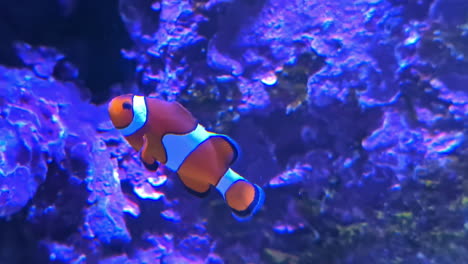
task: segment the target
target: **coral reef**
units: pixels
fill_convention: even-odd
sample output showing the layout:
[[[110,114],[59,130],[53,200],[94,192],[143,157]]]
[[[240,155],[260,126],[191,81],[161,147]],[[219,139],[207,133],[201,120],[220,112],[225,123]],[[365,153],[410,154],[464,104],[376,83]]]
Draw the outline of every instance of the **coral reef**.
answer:
[[[0,263],[378,263],[464,263],[468,255],[468,162],[468,88],[468,4],[461,0],[399,1],[395,0],[327,1],[219,0],[104,1],[100,4],[86,0],[0,2],[0,34],[6,38],[0,49]],[[199,199],[186,192],[176,175],[162,166],[155,172],[146,171],[138,157],[108,120],[106,104],[111,95],[133,92],[181,102],[209,129],[231,135],[241,145],[242,153],[234,168],[251,180],[264,186],[266,193],[265,206],[256,218],[246,223],[236,222],[214,189],[206,199]],[[84,18],[86,11],[100,9]],[[28,16],[35,5],[35,16]]]

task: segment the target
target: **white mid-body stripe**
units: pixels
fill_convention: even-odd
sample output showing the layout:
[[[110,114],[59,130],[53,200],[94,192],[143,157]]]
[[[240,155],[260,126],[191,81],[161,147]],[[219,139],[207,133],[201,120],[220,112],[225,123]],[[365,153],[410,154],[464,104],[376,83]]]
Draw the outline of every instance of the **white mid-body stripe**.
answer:
[[[145,102],[145,98],[142,96],[133,96],[133,113],[134,115],[132,121],[129,126],[119,130],[124,136],[128,136],[133,134],[144,126],[147,120],[148,113],[147,112],[147,107]]]
[[[217,134],[207,131],[202,125],[198,124],[195,130],[194,130],[189,133],[180,135],[181,134],[167,134],[163,136],[162,141],[165,148],[166,152],[167,161],[165,165],[171,169],[177,172],[180,167],[188,155],[190,155],[197,147],[211,136]]]

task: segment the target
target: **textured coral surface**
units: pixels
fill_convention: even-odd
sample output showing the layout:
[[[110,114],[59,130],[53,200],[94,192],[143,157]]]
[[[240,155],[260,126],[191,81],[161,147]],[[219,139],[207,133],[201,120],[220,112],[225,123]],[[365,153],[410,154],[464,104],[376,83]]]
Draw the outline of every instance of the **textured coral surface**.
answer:
[[[0,216],[0,264],[33,263],[175,263],[283,263],[296,264],[319,263],[468,263],[468,2],[464,0],[358,0],[352,1],[288,0],[36,0],[14,1],[0,0]],[[106,103],[113,97],[125,93],[148,95],[182,103],[210,130],[230,135],[242,148],[242,156],[233,167],[247,178],[263,186],[266,193],[265,206],[251,222],[236,223],[219,194],[214,189],[206,199],[200,199],[187,192],[176,175],[162,166],[155,172],[146,171],[135,152],[112,126],[108,116]]]

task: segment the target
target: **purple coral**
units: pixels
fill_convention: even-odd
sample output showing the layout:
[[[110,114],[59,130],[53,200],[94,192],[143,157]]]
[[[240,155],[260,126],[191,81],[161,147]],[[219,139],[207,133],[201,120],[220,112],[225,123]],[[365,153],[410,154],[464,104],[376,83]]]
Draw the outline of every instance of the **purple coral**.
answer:
[[[0,49],[0,73],[0,208],[2,247],[16,253],[12,255],[0,252],[0,262],[15,263],[47,262],[56,263],[243,263],[377,263],[400,262],[451,263],[466,259],[466,178],[468,93],[464,83],[468,80],[466,2],[457,0],[387,1],[217,1],[164,0],[160,1],[103,1],[100,9],[88,0],[44,1],[25,7],[33,1],[11,2],[0,8],[0,31],[6,42]],[[155,173],[145,170],[135,152],[109,123],[105,104],[95,105],[88,102],[106,102],[110,96],[128,92],[157,96],[182,102],[208,129],[231,135],[242,148],[242,155],[234,168],[245,176],[266,187],[266,206],[251,223],[238,223],[233,220],[220,196],[213,190],[208,198],[199,200],[187,193],[175,174],[162,167]],[[38,3],[57,8],[58,17],[42,14]],[[30,21],[20,10],[34,10],[42,21]],[[33,258],[18,254],[23,247]],[[56,38],[68,32],[65,42]],[[21,230],[34,234],[27,237]]]

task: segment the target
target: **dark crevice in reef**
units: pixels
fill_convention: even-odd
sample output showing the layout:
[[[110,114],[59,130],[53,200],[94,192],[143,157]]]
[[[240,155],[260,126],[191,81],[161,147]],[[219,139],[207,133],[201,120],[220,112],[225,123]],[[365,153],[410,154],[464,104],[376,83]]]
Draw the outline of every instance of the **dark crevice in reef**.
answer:
[[[44,263],[48,263],[48,259],[47,249],[43,247],[38,247],[38,241],[40,237],[37,233],[33,232],[31,224],[25,224],[25,219],[27,218],[28,210],[28,206],[19,212],[7,219],[0,219],[0,264],[11,264]]]
[[[37,192],[32,201],[34,205],[33,211],[36,215],[31,227],[36,234],[41,237],[47,237],[56,241],[64,241],[78,231],[78,227],[82,224],[83,217],[84,212],[82,212],[87,205],[88,193],[86,187],[86,183],[70,175],[58,167],[56,163],[49,164],[48,174],[45,182],[39,187]]]
[[[159,212],[164,211],[164,205],[160,201],[148,200],[139,200],[137,196],[134,192],[132,184],[128,181],[121,181],[122,192],[130,199],[137,203],[140,209],[140,214],[138,218],[125,214],[125,219],[126,225],[133,239],[131,242],[134,247],[133,248],[139,248],[137,247],[147,248],[151,246],[150,242],[144,241],[144,234],[147,232],[161,232],[168,224],[160,221]],[[129,249],[133,247],[127,247],[123,248],[127,254],[132,255],[133,253]],[[113,251],[108,254],[114,253],[115,255],[116,250]]]
[[[285,167],[296,157],[302,156],[311,150],[327,149],[328,146],[335,146],[338,155],[351,152],[354,150],[360,151],[363,156],[367,155],[362,150],[361,142],[366,137],[372,133],[373,129],[378,128],[382,115],[382,110],[375,108],[362,111],[357,105],[349,104],[342,104],[331,107],[312,107],[312,118],[309,113],[297,112],[288,115],[282,111],[275,111],[267,118],[258,118],[254,121],[261,127],[263,132],[272,142],[276,142],[276,146],[274,152],[279,165]],[[354,127],[354,131],[342,131],[336,127]],[[347,116],[337,117],[339,112],[347,112]],[[348,141],[343,139],[348,137]]]
[[[43,246],[39,241],[46,239],[61,242],[65,242],[71,238],[75,234],[79,235],[78,228],[82,224],[83,214],[83,210],[87,204],[88,192],[87,194],[85,182],[74,181],[67,172],[61,170],[57,164],[51,162],[46,180],[39,188],[35,196],[21,211],[6,219],[0,219],[0,264],[33,263],[49,263],[48,249]]]
[[[80,77],[91,90],[93,94],[92,102],[97,103],[104,102],[109,95],[109,88],[112,84],[126,81],[133,75],[134,63],[123,58],[120,53],[121,48],[130,48],[132,43],[119,15],[117,0],[105,0],[101,1],[83,0],[78,1],[72,0],[65,1],[51,0],[38,1],[34,0],[14,1],[0,0],[0,32],[2,39],[0,46],[0,64],[17,67],[23,66],[21,61],[15,53],[13,46],[14,41],[21,41],[34,45],[43,45],[57,48],[66,55],[69,60],[79,68]]]
[[[408,20],[416,19],[417,20],[422,20],[426,18],[429,12],[429,10],[432,4],[433,0],[421,0],[417,1],[407,0],[390,0],[391,3],[396,6],[402,6],[404,9],[403,13],[404,17]]]
[[[266,2],[265,0],[242,0],[222,7],[217,10],[216,20],[217,38],[216,36],[217,48],[221,51],[230,51],[233,47],[233,43],[236,43],[235,39],[238,35],[241,28],[245,25],[251,23],[251,18],[256,17],[261,11]],[[207,33],[212,33],[212,29],[206,26],[203,30],[207,30]]]
[[[272,141],[278,142],[275,151],[275,156],[282,167],[286,167],[287,164],[291,157],[303,155],[307,150],[308,147],[303,141],[300,134],[301,127],[305,125],[301,118],[297,116],[289,116],[284,113],[284,111],[277,111],[272,113],[268,119],[264,120],[256,120],[263,128],[263,130]],[[285,131],[290,131],[287,137],[282,136]],[[321,138],[326,139],[325,134]],[[292,131],[296,131],[293,134]],[[277,140],[281,138],[283,140]]]
[[[456,27],[467,22],[468,16],[468,1],[464,0],[439,0],[434,2],[434,4],[431,8],[431,15],[437,18],[441,18],[440,21],[443,21],[447,26],[452,27]]]
[[[134,34],[138,32],[138,35],[151,35],[159,28],[161,9],[156,10],[152,7],[158,3],[162,6],[161,1],[149,0],[119,0],[119,10],[121,17],[122,15],[123,20],[127,22],[128,29]],[[145,44],[151,45],[149,42]],[[133,28],[131,27],[136,26]],[[136,30],[134,29],[139,28]]]

